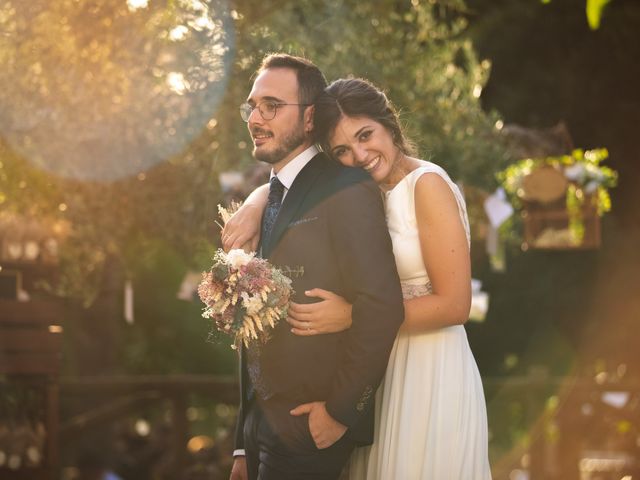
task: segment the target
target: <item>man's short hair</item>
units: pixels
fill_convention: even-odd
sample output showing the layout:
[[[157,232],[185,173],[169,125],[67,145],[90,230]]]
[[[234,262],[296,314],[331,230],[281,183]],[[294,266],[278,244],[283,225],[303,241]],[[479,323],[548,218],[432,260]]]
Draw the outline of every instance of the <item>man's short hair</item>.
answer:
[[[275,53],[266,55],[258,69],[258,73],[271,68],[288,68],[294,70],[297,77],[299,92],[299,102],[302,104],[313,104],[326,87],[327,83],[325,77],[317,66],[307,59],[300,57],[282,53]]]

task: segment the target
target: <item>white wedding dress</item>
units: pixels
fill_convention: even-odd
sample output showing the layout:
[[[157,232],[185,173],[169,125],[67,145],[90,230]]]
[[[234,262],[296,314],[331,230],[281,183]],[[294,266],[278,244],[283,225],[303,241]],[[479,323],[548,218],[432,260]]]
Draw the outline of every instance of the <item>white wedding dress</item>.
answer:
[[[451,326],[427,333],[413,334],[399,333],[391,353],[385,377],[376,397],[376,420],[373,446],[356,449],[352,456],[349,472],[349,480],[486,480],[491,478],[488,457],[488,438],[486,409],[481,379],[463,326]],[[422,161],[420,167],[409,174],[390,191],[386,193],[386,214],[397,266],[405,298],[428,295],[431,287],[420,249],[415,213],[414,190],[417,179],[425,173],[434,173],[442,177],[450,186],[458,203],[460,217],[469,238],[469,230],[465,202],[459,190],[443,169],[433,163]]]

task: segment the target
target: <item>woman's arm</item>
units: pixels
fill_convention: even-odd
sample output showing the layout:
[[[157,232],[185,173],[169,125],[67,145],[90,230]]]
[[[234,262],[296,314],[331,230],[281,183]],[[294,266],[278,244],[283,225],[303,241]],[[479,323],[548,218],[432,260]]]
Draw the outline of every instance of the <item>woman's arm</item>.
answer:
[[[233,249],[241,248],[251,251],[255,251],[259,242],[260,236],[260,230],[262,215],[267,203],[269,189],[269,185],[265,184],[254,190],[247,198],[239,209],[229,220],[225,225],[221,233],[223,249],[226,251]]]
[[[405,331],[416,332],[427,331],[448,326],[463,324],[467,321],[471,303],[470,255],[466,234],[460,217],[456,200],[447,182],[436,174],[427,174],[421,176],[417,181],[415,189],[415,200],[417,223],[422,254],[433,289],[433,294],[405,300],[405,320],[401,328]]]
[[[415,191],[416,214],[422,255],[432,284],[433,294],[405,300],[405,318],[401,328],[403,331],[421,332],[449,326],[463,324],[467,321],[471,302],[470,257],[466,234],[459,215],[457,202],[450,188],[442,178],[435,174],[424,174],[417,180]],[[339,332],[351,327],[351,306],[344,298],[322,289],[315,289],[305,292],[307,296],[321,298],[320,302],[308,304],[291,304],[288,321],[292,326],[292,332],[298,335],[305,336]]]

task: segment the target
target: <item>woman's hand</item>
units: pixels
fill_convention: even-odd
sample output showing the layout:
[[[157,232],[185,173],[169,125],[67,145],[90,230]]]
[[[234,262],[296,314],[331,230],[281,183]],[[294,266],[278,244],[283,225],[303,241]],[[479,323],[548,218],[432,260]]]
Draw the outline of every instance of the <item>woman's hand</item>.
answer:
[[[222,243],[223,249],[227,252],[232,249],[236,249],[240,248],[249,251],[256,251],[260,237],[260,228],[263,209],[259,206],[252,204],[245,204],[228,220],[221,232]]]
[[[297,335],[306,336],[321,334],[341,332],[351,327],[352,321],[352,305],[340,296],[326,290],[316,288],[305,292],[305,296],[321,298],[320,302],[308,304],[300,304],[292,302],[289,309],[287,321],[292,325],[292,332]]]
[[[223,249],[227,252],[232,249],[236,249],[240,248],[246,251],[256,251],[259,241],[262,216],[268,200],[269,185],[265,184],[255,189],[246,199],[243,204],[225,225],[221,233]]]

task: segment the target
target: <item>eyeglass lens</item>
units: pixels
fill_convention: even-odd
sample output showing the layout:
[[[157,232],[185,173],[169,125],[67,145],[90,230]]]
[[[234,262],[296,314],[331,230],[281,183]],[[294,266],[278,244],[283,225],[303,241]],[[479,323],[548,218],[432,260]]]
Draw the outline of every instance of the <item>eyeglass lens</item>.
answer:
[[[248,122],[250,116],[254,109],[257,108],[261,116],[265,120],[271,120],[275,117],[277,110],[278,105],[274,102],[266,101],[268,102],[263,102],[255,106],[253,106],[247,103],[241,105],[240,110],[241,116],[244,121]]]

